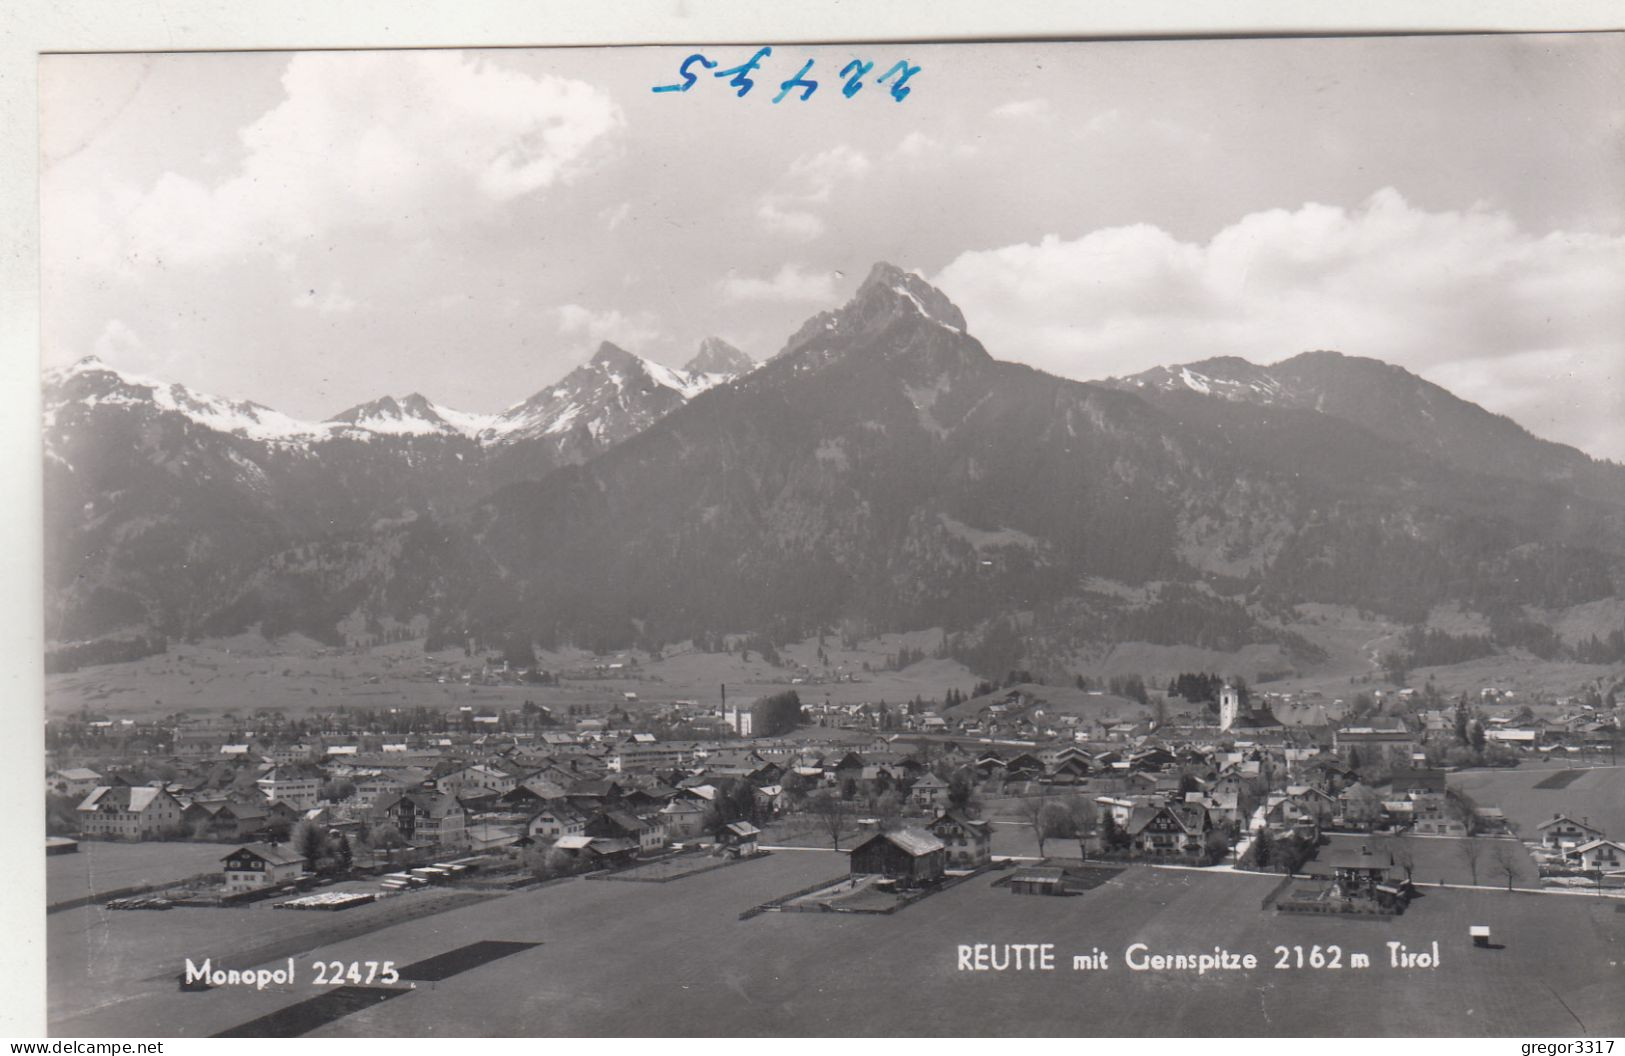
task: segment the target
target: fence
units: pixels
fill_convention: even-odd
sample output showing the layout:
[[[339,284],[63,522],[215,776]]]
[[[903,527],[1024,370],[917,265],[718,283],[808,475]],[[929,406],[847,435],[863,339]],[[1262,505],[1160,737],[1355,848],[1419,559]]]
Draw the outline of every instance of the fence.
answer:
[[[1345,915],[1375,917],[1393,917],[1399,915],[1399,910],[1383,907],[1373,903],[1358,903],[1339,900],[1324,902],[1296,902],[1291,899],[1276,904],[1275,909],[1280,912],[1332,915]]]
[[[131,886],[109,891],[101,891],[51,904],[46,907],[47,914],[59,912],[137,895],[218,881],[219,873],[206,873],[183,879]]]
[[[663,883],[698,875],[767,856],[772,853],[767,851],[759,851],[754,854],[742,856],[728,856],[719,861],[663,876],[634,876],[621,874],[633,872],[642,865],[663,864],[681,856],[676,855],[653,862],[643,862],[632,865],[620,870],[612,870],[590,875],[588,879],[612,881],[653,883]]]
[[[810,885],[751,908],[741,913],[739,919],[746,920],[765,912],[778,909],[784,904],[827,887],[831,887],[848,879],[849,874],[844,873],[838,876]]]
[[[940,882],[900,896],[895,903],[884,908],[861,909],[857,908],[845,908],[837,910],[823,904],[792,908],[788,903],[828,887],[832,887],[847,880],[851,874],[845,874],[773,899],[741,913],[739,919],[746,920],[767,911],[790,912],[831,912],[878,915],[890,915],[920,900],[972,879],[997,867],[990,865],[984,865],[963,875],[945,878]]]
[[[1290,874],[1286,874],[1282,878],[1261,901],[1260,906],[1261,911],[1268,911],[1283,892],[1293,884],[1295,878]]]

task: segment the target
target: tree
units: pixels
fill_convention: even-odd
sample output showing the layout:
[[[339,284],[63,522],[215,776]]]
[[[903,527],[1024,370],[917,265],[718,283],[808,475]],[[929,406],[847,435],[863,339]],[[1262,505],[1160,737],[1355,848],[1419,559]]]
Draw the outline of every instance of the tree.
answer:
[[[1477,813],[1475,801],[1467,794],[1457,789],[1452,788],[1445,791],[1445,805],[1448,812],[1462,824],[1467,835],[1472,836],[1477,834],[1481,826],[1481,821]]]
[[[1515,848],[1514,842],[1509,840],[1497,840],[1493,856],[1493,866],[1495,871],[1504,877],[1509,891],[1513,889],[1513,884],[1520,872],[1520,854]]]
[[[570,875],[577,869],[577,860],[554,844],[538,844],[527,851],[523,860],[526,867],[541,881]]]
[[[798,805],[806,796],[811,786],[808,778],[796,772],[792,769],[784,775],[780,783],[783,796],[787,805],[792,806]]]
[[[851,808],[848,800],[827,791],[822,791],[809,798],[807,805],[808,812],[831,837],[833,849],[839,850],[839,840],[847,828],[851,814]]]
[[[314,870],[320,861],[328,855],[329,838],[327,832],[320,827],[307,821],[301,821],[291,829],[288,841],[295,853],[304,857],[307,861],[309,868]]]
[[[978,805],[975,795],[977,784],[977,776],[973,768],[967,765],[955,769],[947,779],[949,785],[948,800],[950,806],[967,811],[975,811]]]
[[[883,831],[892,831],[904,827],[904,820],[902,816],[904,804],[904,798],[900,792],[893,791],[879,794],[873,802],[872,811],[879,819],[879,828]]]
[[[1404,839],[1390,837],[1384,840],[1383,845],[1396,865],[1403,869],[1407,881],[1411,881],[1416,863],[1410,842]]]
[[[1109,850],[1121,850],[1127,848],[1131,842],[1131,837],[1118,823],[1114,814],[1108,811],[1102,814],[1101,821],[1101,840],[1104,847]]]
[[[1053,801],[1046,796],[1029,796],[1018,799],[1018,812],[1028,823],[1037,841],[1040,858],[1044,856],[1044,846],[1048,834],[1046,828],[1046,810]]]
[[[1072,815],[1064,804],[1050,800],[1045,802],[1039,817],[1039,835],[1040,855],[1044,854],[1044,844],[1047,839],[1062,839],[1076,836],[1077,831]]]
[[[1469,837],[1457,841],[1456,853],[1458,857],[1469,869],[1473,887],[1478,885],[1478,869],[1482,856],[1483,848],[1477,839]]]
[[[348,799],[355,793],[356,787],[353,782],[341,779],[325,782],[319,793],[319,798],[328,802],[338,803]]]
[[[1275,842],[1273,837],[1267,829],[1260,829],[1253,839],[1250,849],[1250,854],[1256,868],[1267,869],[1272,866],[1275,856]]]
[[[1095,804],[1082,795],[1070,797],[1065,803],[1065,807],[1070,817],[1073,837],[1078,841],[1080,858],[1087,858],[1087,843],[1097,830],[1099,813]]]
[[[347,874],[353,866],[353,851],[347,836],[342,833],[334,848],[334,855],[339,871]]]

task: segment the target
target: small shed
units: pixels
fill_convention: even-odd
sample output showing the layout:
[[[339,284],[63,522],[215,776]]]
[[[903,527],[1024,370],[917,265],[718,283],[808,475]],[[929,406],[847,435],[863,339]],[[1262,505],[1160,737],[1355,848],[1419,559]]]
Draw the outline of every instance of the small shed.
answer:
[[[1059,896],[1067,893],[1064,881],[1064,871],[1058,867],[1049,867],[1036,866],[1022,868],[1013,875],[1009,883],[1011,893],[1021,895],[1046,895]]]
[[[753,824],[747,821],[735,821],[725,826],[721,834],[721,842],[729,853],[741,857],[751,856],[757,853],[760,830]]]

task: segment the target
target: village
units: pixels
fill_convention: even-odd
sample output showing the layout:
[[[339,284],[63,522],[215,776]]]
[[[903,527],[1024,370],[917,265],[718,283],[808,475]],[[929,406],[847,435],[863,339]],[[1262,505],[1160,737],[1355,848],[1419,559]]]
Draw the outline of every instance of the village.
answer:
[[[1095,720],[1047,707],[1047,696],[1077,691],[1025,683],[968,697],[950,689],[943,705],[802,705],[794,689],[749,702],[704,706],[691,701],[643,702],[631,691],[603,710],[572,706],[567,716],[528,702],[515,709],[465,706],[449,714],[313,716],[290,727],[279,715],[198,719],[167,728],[131,719],[54,720],[46,791],[53,852],[71,852],[80,840],[205,842],[221,846],[220,889],[225,899],[448,853],[490,855],[535,878],[613,868],[702,847],[736,856],[753,852],[764,831],[791,842],[862,835],[892,847],[872,872],[909,887],[940,878],[946,870],[988,867],[994,825],[1023,833],[1041,859],[1049,841],[1075,841],[1079,859],[1151,860],[1293,872],[1320,859],[1337,834],[1367,834],[1392,848],[1384,880],[1411,882],[1414,867],[1400,837],[1504,838],[1516,849],[1465,861],[1474,884],[1497,869],[1508,883],[1618,887],[1625,881],[1625,847],[1618,817],[1593,819],[1582,806],[1535,822],[1513,804],[1484,800],[1446,778],[1462,762],[1579,767],[1616,764],[1617,714],[1582,704],[1560,718],[1535,719],[1488,690],[1480,701],[1420,710],[1402,690],[1381,715],[1356,717],[1373,708],[1248,694],[1245,684],[1192,676],[1215,701],[1176,702],[1172,719]],[[522,678],[488,663],[480,679]],[[713,736],[671,739],[674,724]]]
[[[634,906],[638,890],[683,881],[671,897],[714,897],[740,928],[811,913],[867,921],[949,912],[956,897],[1081,896],[1198,876],[1255,877],[1250,914],[1265,919],[1353,916],[1395,921],[1461,891],[1625,895],[1625,824],[1617,780],[1618,710],[1578,698],[1533,709],[1500,690],[1450,701],[1409,691],[1361,694],[1354,702],[1262,693],[1217,675],[1179,675],[1149,708],[1087,682],[1045,687],[1012,671],[1009,681],[897,704],[805,702],[817,689],[791,679],[756,698],[722,685],[715,701],[667,700],[608,681],[593,702],[557,706],[507,699],[444,709],[369,707],[307,712],[112,718],[88,711],[47,724],[48,893],[52,920],[173,938],[173,953],[217,951],[214,964],[248,971],[275,952],[319,946],[320,934],[298,921],[340,912],[341,934],[395,935],[423,914],[472,913],[493,900],[567,905],[572,882]],[[527,686],[615,679],[614,659],[566,674],[513,670],[492,657],[474,670],[424,668],[419,678]],[[147,939],[142,962],[180,991],[205,991]],[[1475,943],[1502,937],[1496,913],[1473,916]]]

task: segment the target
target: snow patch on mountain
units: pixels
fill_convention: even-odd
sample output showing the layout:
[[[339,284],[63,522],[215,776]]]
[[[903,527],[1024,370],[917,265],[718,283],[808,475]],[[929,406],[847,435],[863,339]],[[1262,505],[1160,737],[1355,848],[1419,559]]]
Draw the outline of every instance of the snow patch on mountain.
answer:
[[[180,385],[113,368],[93,356],[46,373],[44,417],[47,431],[47,456],[65,462],[48,442],[64,411],[73,406],[84,412],[100,407],[118,407],[179,415],[204,428],[275,446],[307,446],[336,439],[463,437],[484,445],[512,443],[526,438],[560,437],[581,426],[595,439],[622,440],[698,394],[730,381],[754,364],[735,348],[710,338],[695,360],[718,367],[738,365],[740,370],[677,370],[606,344],[593,359],[530,398],[497,413],[468,412],[442,406],[417,393],[383,397],[348,409],[322,422],[301,420],[258,404],[198,393]]]
[[[238,401],[197,393],[178,383],[167,383],[110,367],[95,356],[88,356],[69,366],[49,371],[46,376],[46,426],[53,426],[62,411],[71,403],[90,410],[98,406],[151,407],[157,411],[178,414],[205,428],[272,444],[300,444],[327,437],[325,425],[300,420],[250,401]]]

